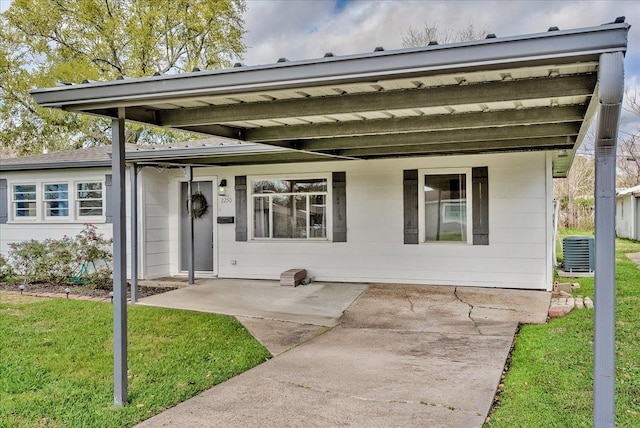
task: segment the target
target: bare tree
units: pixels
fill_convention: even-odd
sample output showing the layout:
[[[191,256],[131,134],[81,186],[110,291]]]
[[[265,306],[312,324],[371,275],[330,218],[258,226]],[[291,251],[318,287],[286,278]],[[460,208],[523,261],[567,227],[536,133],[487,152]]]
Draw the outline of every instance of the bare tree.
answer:
[[[477,29],[473,23],[469,23],[465,28],[458,30],[440,28],[433,22],[425,21],[422,29],[416,28],[410,26],[406,34],[402,34],[402,46],[406,48],[426,46],[431,42],[437,42],[441,44],[453,43],[465,41],[478,40],[485,38],[488,32],[485,28]]]
[[[594,161],[594,157],[590,155],[585,155],[577,154],[575,157],[567,178],[554,180],[554,196],[560,203],[560,219],[559,224],[564,227],[572,227],[589,228],[593,227],[594,187],[595,176]]]
[[[635,130],[630,132],[620,130],[621,137],[618,146],[618,152],[617,165],[618,169],[617,180],[617,186],[622,188],[640,185],[640,88],[634,88],[633,90],[629,90],[625,95],[624,109],[628,112],[630,112],[636,123]]]

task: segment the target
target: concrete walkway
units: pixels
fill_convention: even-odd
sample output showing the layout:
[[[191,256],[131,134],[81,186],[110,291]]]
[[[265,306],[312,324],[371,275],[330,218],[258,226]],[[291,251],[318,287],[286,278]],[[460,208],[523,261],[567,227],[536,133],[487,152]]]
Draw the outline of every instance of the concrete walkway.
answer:
[[[372,285],[345,313],[338,325],[254,368],[142,423],[140,427],[308,427],[348,426],[363,427],[379,426],[480,427],[489,411],[518,323],[544,323],[549,306],[550,293],[513,290],[387,285]],[[267,320],[263,331],[269,331],[268,323],[295,324]],[[260,341],[260,328],[256,332]]]
[[[639,270],[640,268],[640,252],[636,253],[630,253],[626,254],[627,257],[638,265]]]

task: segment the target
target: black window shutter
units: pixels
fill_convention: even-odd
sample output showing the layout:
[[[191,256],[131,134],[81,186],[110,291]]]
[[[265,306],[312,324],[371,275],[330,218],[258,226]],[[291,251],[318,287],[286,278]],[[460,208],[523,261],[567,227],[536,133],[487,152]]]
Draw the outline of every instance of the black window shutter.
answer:
[[[246,176],[235,176],[235,195],[236,201],[235,205],[236,209],[236,241],[247,241],[248,230],[247,225],[247,181]]]
[[[404,244],[419,244],[418,219],[418,170],[405,170],[403,176],[403,188],[404,210]]]
[[[106,223],[113,223],[112,202],[112,175],[108,173],[105,177],[105,205],[104,209],[105,215],[105,219]]]
[[[476,167],[472,169],[472,200],[473,222],[473,245],[489,245],[489,200],[488,177],[488,167]]]
[[[8,194],[7,179],[0,179],[0,224],[5,224],[8,220]]]
[[[332,177],[332,194],[333,216],[333,242],[346,242],[347,240],[346,205],[346,172],[333,172]]]

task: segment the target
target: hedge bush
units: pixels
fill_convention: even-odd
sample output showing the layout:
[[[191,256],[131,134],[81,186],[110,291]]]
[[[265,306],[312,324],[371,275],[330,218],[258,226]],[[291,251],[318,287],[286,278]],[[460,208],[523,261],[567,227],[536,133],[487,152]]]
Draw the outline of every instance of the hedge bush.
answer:
[[[112,282],[112,261],[111,240],[105,239],[103,235],[98,233],[96,226],[88,222],[81,231],[74,237],[65,236],[61,239],[32,240],[10,243],[10,250],[7,257],[0,256],[0,280],[5,281],[20,279],[25,283],[45,282],[60,283],[70,283],[79,282],[97,287],[109,287]]]

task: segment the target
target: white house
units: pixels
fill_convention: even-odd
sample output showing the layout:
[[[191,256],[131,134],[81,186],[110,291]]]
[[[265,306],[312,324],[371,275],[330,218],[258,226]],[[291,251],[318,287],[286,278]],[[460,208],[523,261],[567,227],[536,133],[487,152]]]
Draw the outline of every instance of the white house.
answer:
[[[635,187],[619,190],[616,194],[616,235],[619,237],[637,240],[640,240],[640,185]]]
[[[195,267],[197,274],[231,278],[278,278],[281,272],[293,267],[303,267],[318,280],[439,284],[546,289],[551,283],[551,249],[552,157],[548,152],[533,152],[459,156],[216,167],[194,168],[193,192],[202,191],[210,207],[206,214],[195,220]],[[112,236],[109,207],[111,169],[97,161],[108,162],[110,146],[2,161],[0,186],[7,184],[3,202],[8,208],[8,216],[0,225],[0,251],[7,252],[9,242],[26,239],[58,238],[77,232],[85,222],[93,222],[106,237]],[[139,277],[146,278],[185,274],[187,269],[186,180],[184,169],[152,164],[138,170]],[[405,244],[405,217],[417,213],[418,244]],[[197,150],[229,149],[238,144],[219,146],[219,141],[198,142]],[[237,227],[244,216],[246,238],[238,239]],[[146,162],[153,162],[153,150],[142,150],[128,155],[150,152]],[[416,198],[405,201],[410,182]],[[190,147],[172,147],[177,154],[190,151]],[[478,192],[472,191],[479,181],[485,187]],[[473,220],[482,217],[489,230]],[[220,182],[227,183],[221,192]]]
[[[345,56],[327,54],[324,58],[249,67],[239,64],[232,69],[83,84],[32,91],[39,105],[114,118],[114,142],[122,144],[117,134],[125,119],[213,135],[217,138],[167,147],[127,147],[128,175],[136,171],[139,276],[146,278],[185,274],[188,270],[191,232],[187,208],[188,188],[205,196],[210,210],[193,221],[196,274],[232,278],[276,278],[288,268],[305,268],[316,280],[456,285],[550,290],[552,284],[553,200],[552,178],[565,176],[598,106],[598,75],[603,55],[625,52],[628,25],[619,21],[598,27],[501,38],[490,35],[487,40]],[[89,218],[106,234],[110,233],[110,155],[103,148],[3,161],[0,171],[0,252],[13,240],[50,237],[71,233]]]

